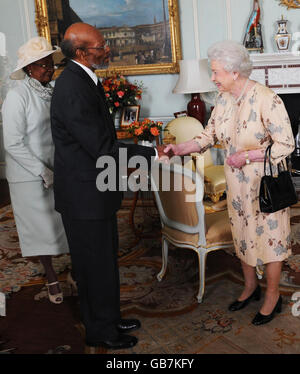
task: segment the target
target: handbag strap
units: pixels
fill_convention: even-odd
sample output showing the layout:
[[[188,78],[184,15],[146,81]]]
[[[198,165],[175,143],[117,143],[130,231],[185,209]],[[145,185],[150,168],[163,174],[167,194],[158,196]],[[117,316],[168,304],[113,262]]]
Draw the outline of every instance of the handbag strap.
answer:
[[[266,166],[267,158],[268,158],[270,174],[272,178],[273,176],[272,170],[271,157],[271,150],[272,144],[270,144],[266,149],[264,159],[264,175],[266,175]],[[277,164],[278,175],[280,173],[280,169],[279,166],[281,163],[284,171],[286,170],[283,160],[281,162]]]
[[[265,151],[264,162],[264,175],[266,175],[266,166],[267,160],[268,158],[269,166],[270,174],[273,178],[271,161],[271,148],[272,144],[268,146]]]

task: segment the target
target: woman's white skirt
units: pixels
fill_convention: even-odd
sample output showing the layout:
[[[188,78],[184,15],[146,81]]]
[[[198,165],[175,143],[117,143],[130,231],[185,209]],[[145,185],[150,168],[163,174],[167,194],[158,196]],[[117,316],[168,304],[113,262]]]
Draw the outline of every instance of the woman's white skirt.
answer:
[[[11,201],[22,253],[22,257],[50,255],[57,255],[69,252],[68,245],[61,217],[59,213],[54,210],[54,197],[53,188],[45,189],[42,181],[34,181],[30,182],[9,183]]]

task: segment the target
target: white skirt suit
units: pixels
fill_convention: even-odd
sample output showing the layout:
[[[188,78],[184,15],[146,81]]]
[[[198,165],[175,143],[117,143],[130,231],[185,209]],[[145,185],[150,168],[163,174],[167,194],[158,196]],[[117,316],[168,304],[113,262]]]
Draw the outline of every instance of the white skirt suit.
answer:
[[[57,255],[69,252],[68,246],[60,214],[54,210],[54,201],[53,188],[46,189],[43,184],[43,180],[41,176],[47,168],[53,170],[54,149],[50,124],[50,96],[40,94],[32,85],[36,86],[40,83],[26,76],[18,85],[9,91],[2,107],[4,146],[6,153],[6,175],[9,185],[11,201],[23,257],[47,255]]]

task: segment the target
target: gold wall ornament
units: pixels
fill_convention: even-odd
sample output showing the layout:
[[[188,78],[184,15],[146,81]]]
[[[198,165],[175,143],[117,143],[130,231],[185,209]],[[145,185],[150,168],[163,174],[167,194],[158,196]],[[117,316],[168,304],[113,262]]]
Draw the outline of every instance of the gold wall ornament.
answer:
[[[165,29],[165,40],[169,46],[169,54],[163,55],[168,58],[157,59],[157,63],[124,64],[114,65],[113,62],[108,69],[96,71],[97,75],[103,77],[115,74],[125,75],[164,74],[174,74],[179,72],[179,62],[182,58],[181,46],[179,14],[178,5],[178,0],[161,0],[164,8],[165,14],[168,13],[169,22],[164,21],[160,22],[161,27]],[[36,18],[35,19],[38,35],[43,36],[53,45],[59,45],[62,38],[63,32],[59,29],[59,25],[63,21],[62,16],[62,9],[68,6],[63,0],[35,0]],[[55,73],[55,77],[59,76],[60,70]],[[152,27],[158,27],[159,23],[155,24],[154,22]],[[138,44],[134,44],[132,48],[136,47],[138,51]],[[85,0],[87,3],[91,2],[94,0]],[[105,38],[103,27],[101,31]],[[79,18],[74,22],[79,22]]]
[[[289,9],[291,8],[295,9],[299,8],[300,10],[300,0],[278,0],[280,1],[280,5],[285,6],[286,6],[288,10]]]
[[[41,36],[45,37],[50,43],[51,41],[50,30],[49,26],[48,13],[47,7],[46,0],[35,0],[35,21],[37,29],[38,35]]]

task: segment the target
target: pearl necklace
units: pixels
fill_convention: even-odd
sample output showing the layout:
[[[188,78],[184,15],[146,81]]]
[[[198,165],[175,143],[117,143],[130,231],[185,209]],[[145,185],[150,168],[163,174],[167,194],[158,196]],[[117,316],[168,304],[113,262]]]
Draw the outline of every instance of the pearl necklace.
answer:
[[[234,98],[236,104],[240,103],[239,102],[242,98],[244,94],[249,82],[249,78],[248,78],[245,83],[241,92],[241,93],[237,99]]]

